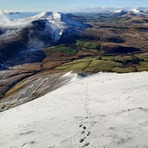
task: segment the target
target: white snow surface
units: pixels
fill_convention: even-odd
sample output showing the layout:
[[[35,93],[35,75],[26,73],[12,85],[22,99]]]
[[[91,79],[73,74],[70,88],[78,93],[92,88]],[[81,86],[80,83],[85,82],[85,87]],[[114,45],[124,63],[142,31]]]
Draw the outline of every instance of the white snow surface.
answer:
[[[148,144],[148,72],[141,72],[139,73],[118,74],[114,73],[99,73],[82,79],[75,74],[71,73],[63,76],[72,76],[74,79],[64,86],[38,99],[7,111],[0,113],[0,147],[3,148],[85,148],[147,148]]]

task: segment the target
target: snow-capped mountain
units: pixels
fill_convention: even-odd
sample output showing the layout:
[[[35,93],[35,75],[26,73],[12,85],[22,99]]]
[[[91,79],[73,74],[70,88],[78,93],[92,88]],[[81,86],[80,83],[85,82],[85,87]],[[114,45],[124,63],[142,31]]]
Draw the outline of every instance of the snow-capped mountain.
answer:
[[[0,21],[0,27],[11,28],[12,31],[14,27],[15,30],[22,28],[21,29],[27,26],[30,26],[41,22],[41,20],[43,24],[44,22],[44,26],[46,33],[48,32],[52,37],[54,41],[58,41],[63,34],[63,33],[67,32],[68,33],[75,33],[80,30],[88,27],[88,25],[82,23],[71,19],[70,15],[68,14],[63,14],[59,12],[43,12],[35,16],[29,18],[21,19],[11,20],[4,14],[6,13],[2,13],[2,17]],[[12,33],[8,31],[7,33]]]
[[[63,34],[63,33],[67,31],[67,30],[71,32],[69,33],[75,33],[75,31],[80,31],[78,30],[84,29],[88,27],[88,25],[82,23],[71,19],[69,15],[70,14],[63,14],[59,12],[43,12],[37,15],[26,19],[25,19],[19,21],[31,22],[39,20],[43,20],[46,21],[46,25],[48,29],[50,29],[53,33],[54,38],[55,36],[55,41],[59,40],[60,38]]]
[[[121,13],[122,15],[124,11],[124,14],[136,14],[134,15],[138,14],[137,15],[143,14],[147,15],[148,13],[148,8],[140,7],[142,8],[129,8],[117,9],[112,12],[117,13]]]
[[[143,72],[139,73],[129,73],[125,74],[107,73],[99,73],[95,75],[84,78],[77,77],[77,74],[69,73],[62,77],[72,77],[72,80],[66,85],[38,99],[4,112],[0,113],[0,147],[3,148],[146,148],[148,144],[148,104],[148,72]]]

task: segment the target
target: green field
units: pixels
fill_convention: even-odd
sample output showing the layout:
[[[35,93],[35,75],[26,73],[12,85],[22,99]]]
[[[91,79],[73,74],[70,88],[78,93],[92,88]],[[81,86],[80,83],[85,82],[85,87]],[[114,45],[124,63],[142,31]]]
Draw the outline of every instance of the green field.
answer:
[[[76,42],[76,46],[79,47],[89,49],[98,49],[99,47],[99,45],[98,44],[94,42],[86,41],[77,40]]]
[[[136,57],[132,55],[130,56],[131,55],[126,56],[128,55],[124,56],[102,56],[102,58],[98,57],[99,56],[95,57],[85,58],[77,60],[72,61],[64,64],[56,68],[58,70],[70,71],[71,70],[78,71],[82,71],[90,73],[94,73],[103,71],[104,72],[111,72],[124,73],[131,72],[144,71],[148,71],[148,65],[146,60],[148,59],[143,56],[144,55],[136,55]],[[135,61],[135,65],[134,63]]]
[[[67,45],[62,44],[57,46],[53,46],[49,49],[56,51],[69,54],[71,55],[72,54],[76,54],[77,51],[76,50],[72,48],[67,46]]]

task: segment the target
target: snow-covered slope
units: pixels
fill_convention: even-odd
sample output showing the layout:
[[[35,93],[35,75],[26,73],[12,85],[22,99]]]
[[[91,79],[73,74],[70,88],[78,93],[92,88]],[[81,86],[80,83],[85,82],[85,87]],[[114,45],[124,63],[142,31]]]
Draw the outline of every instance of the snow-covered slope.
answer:
[[[72,148],[84,148],[82,147],[91,148],[146,148],[148,145],[148,78],[148,72],[143,72],[139,73],[120,74],[112,73],[99,73],[95,75],[81,79],[77,78],[76,74],[67,74],[74,77],[72,81],[67,85],[60,88],[38,99],[13,109],[0,113],[0,147],[3,148]]]

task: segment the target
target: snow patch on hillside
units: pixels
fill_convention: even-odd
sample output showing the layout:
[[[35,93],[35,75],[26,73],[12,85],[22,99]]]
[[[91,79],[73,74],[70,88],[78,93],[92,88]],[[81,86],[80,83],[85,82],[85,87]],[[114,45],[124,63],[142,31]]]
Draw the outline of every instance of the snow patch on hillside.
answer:
[[[20,106],[4,112],[0,113],[0,147],[5,148],[11,147],[16,148],[68,148],[104,148],[102,147],[111,148],[145,148],[148,144],[148,98],[148,72],[122,74],[110,73],[99,73],[82,79],[80,78],[76,79],[76,74],[70,73],[63,76],[75,77],[75,81],[72,81],[68,84],[38,99]]]
[[[114,10],[114,13],[121,13],[122,12],[121,8],[120,10]]]
[[[61,14],[55,11],[53,13],[53,18],[57,20],[61,20]]]
[[[131,13],[132,12],[136,14],[140,13],[141,12],[137,9],[131,9]]]

